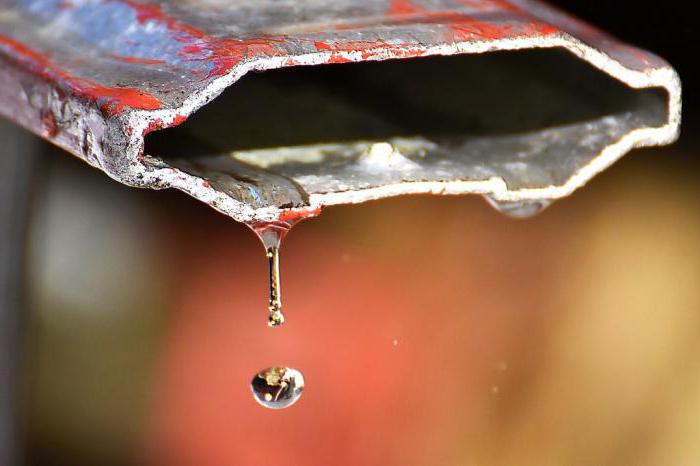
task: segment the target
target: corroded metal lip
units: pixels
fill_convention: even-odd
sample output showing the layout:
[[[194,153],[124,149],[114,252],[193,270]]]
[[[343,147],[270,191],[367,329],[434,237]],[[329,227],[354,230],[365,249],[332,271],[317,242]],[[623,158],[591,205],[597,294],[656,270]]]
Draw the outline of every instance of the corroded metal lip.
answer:
[[[121,183],[139,187],[179,189],[240,222],[270,221],[315,215],[325,206],[361,202],[393,196],[418,193],[449,194],[479,193],[499,203],[541,202],[565,197],[634,148],[672,143],[679,134],[681,109],[681,86],[677,73],[661,58],[621,42],[541,2],[533,0],[466,0],[458,7],[448,0],[376,0],[360,2],[291,1],[221,2],[214,0],[162,1],[108,0],[42,0],[20,1],[1,0],[0,5],[0,113],[99,168]],[[514,188],[501,176],[461,179],[402,177],[343,188],[344,183],[307,189],[297,202],[259,204],[184,166],[144,153],[144,137],[151,132],[178,125],[250,72],[289,67],[440,56],[480,54],[488,52],[562,48],[604,73],[634,89],[661,88],[666,94],[664,121],[657,125],[632,127],[606,144],[562,181]],[[370,145],[389,143],[398,157],[403,155],[391,141],[370,141]]]

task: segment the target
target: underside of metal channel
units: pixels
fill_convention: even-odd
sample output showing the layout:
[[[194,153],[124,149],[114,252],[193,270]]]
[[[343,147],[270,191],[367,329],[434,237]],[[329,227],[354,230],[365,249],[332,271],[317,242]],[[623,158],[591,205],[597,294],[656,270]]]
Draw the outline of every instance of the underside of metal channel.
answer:
[[[236,1],[223,4],[206,0],[145,2],[128,0],[76,1],[59,8],[53,0],[0,2],[0,96],[3,114],[61,146],[120,181],[133,186],[179,189],[244,223],[315,216],[324,206],[353,203],[405,194],[481,194],[508,214],[526,215],[572,192],[635,147],[666,144],[676,139],[680,122],[680,83],[674,70],[658,57],[625,44],[540,2],[526,0],[432,1],[367,1],[363,2],[261,1],[252,6]]]
[[[580,171],[588,167],[601,152],[633,131],[662,126],[668,119],[667,92],[659,88],[635,90],[603,74],[561,49],[551,49],[369,63],[304,67],[250,74],[182,125],[146,136],[145,153],[179,170],[208,181],[215,188],[256,208],[277,208],[359,202],[388,195],[416,192],[447,193],[481,192],[497,200],[500,195],[543,201],[558,197]]]

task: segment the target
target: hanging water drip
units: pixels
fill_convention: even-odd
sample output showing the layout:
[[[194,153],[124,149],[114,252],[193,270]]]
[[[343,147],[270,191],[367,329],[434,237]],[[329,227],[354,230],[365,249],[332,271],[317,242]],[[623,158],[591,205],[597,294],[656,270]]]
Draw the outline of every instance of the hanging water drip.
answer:
[[[300,371],[289,367],[274,366],[257,373],[253,378],[250,385],[253,394],[256,401],[263,406],[272,409],[281,409],[289,407],[297,401],[301,395],[304,388],[304,378]],[[291,220],[251,224],[249,225],[259,237],[264,245],[269,267],[269,287],[268,326],[273,327],[280,326],[285,320],[282,311],[280,280],[279,251],[283,239],[297,220]]]
[[[269,268],[269,293],[268,316],[268,325],[271,327],[277,327],[284,323],[285,318],[282,312],[281,292],[280,283],[280,274],[279,251],[282,241],[296,221],[278,221],[274,222],[258,223],[249,225],[256,233],[264,245]]]
[[[492,206],[500,212],[510,217],[517,218],[527,218],[535,215],[541,212],[553,203],[551,200],[543,199],[535,200],[510,202],[498,201],[489,196],[484,196],[491,206]]]

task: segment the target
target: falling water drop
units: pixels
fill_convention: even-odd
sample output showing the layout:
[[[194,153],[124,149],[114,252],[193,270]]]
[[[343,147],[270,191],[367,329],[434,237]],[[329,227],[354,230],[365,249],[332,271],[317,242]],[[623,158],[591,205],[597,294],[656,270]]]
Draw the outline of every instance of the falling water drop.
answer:
[[[255,375],[250,384],[253,395],[257,402],[263,406],[272,409],[281,409],[289,407],[299,399],[304,389],[304,377],[298,370],[286,367],[272,367],[264,370]]]
[[[258,403],[265,407],[273,409],[281,409],[291,406],[300,398],[304,388],[304,378],[300,371],[288,367],[274,366],[255,374],[250,385],[254,397]],[[282,221],[247,224],[258,236],[264,245],[269,266],[269,286],[268,325],[275,328],[285,322],[282,310],[280,281],[279,252],[282,241],[291,228],[299,219]]]
[[[269,293],[268,316],[268,325],[271,327],[277,327],[284,323],[285,318],[282,312],[279,253],[281,242],[295,222],[291,221],[278,221],[274,222],[258,223],[249,225],[256,233],[264,245],[269,266]]]

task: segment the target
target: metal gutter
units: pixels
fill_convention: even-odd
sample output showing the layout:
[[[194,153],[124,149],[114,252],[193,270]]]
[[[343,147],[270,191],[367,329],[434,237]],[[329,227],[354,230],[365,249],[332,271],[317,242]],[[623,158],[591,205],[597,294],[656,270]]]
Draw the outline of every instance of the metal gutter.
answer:
[[[316,215],[324,206],[352,203],[412,193],[453,194],[479,193],[508,210],[518,206],[542,205],[568,195],[635,147],[669,144],[678,137],[681,109],[681,86],[676,72],[661,58],[624,43],[544,3],[533,0],[405,0],[323,1],[259,0],[255,2],[209,0],[151,1],[117,0],[0,0],[0,114],[81,158],[121,183],[142,188],[177,188],[242,223],[273,221]],[[563,49],[631,89],[659,88],[664,91],[663,108],[616,115],[502,136],[471,139],[454,151],[428,138],[385,138],[306,146],[273,148],[258,147],[197,159],[205,162],[177,161],[144,152],[145,135],[181,124],[248,73],[292,67],[478,54],[531,49]],[[522,164],[520,175],[498,171],[507,165],[493,166],[489,156],[500,147],[505,158],[513,154],[510,148],[524,144],[538,148]],[[547,174],[569,164],[568,146],[587,151],[564,173]],[[587,142],[586,135],[606,134],[597,144]],[[433,155],[443,162],[442,171],[429,164]],[[277,166],[270,166],[269,157],[283,158]],[[230,115],[232,127],[242,115]],[[299,170],[299,158],[311,163]],[[345,157],[338,172],[338,157]],[[554,152],[549,159],[540,155]]]

